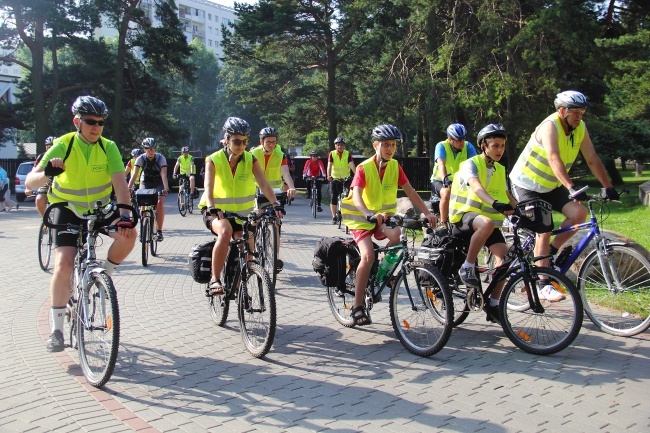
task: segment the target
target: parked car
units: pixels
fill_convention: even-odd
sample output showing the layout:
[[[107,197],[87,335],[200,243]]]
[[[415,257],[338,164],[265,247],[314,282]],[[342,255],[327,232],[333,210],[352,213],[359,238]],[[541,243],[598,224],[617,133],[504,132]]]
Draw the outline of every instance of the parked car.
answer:
[[[24,202],[26,198],[25,187],[25,181],[27,176],[31,171],[34,166],[34,161],[27,161],[20,164],[16,172],[15,179],[15,192],[16,198],[18,202]]]

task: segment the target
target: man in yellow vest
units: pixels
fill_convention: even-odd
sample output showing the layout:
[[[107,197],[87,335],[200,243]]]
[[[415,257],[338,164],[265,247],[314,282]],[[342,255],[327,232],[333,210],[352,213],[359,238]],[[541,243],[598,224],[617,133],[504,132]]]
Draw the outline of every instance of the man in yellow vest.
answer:
[[[36,195],[35,202],[35,206],[40,215],[43,216],[47,206],[47,201],[46,196],[52,183],[48,182],[46,185],[33,193]],[[51,148],[56,137],[52,136],[48,136],[45,141],[45,150],[46,152]],[[34,163],[34,167],[37,167],[40,162],[45,154],[45,152],[38,155]]]
[[[448,222],[450,193],[449,185],[453,180],[453,176],[458,170],[461,163],[468,159],[478,155],[473,144],[466,140],[467,132],[463,124],[455,123],[448,126],[447,131],[447,139],[438,143],[435,148],[434,159],[434,167],[431,178],[431,187],[432,197],[436,196],[440,197],[440,222]]]
[[[57,138],[52,147],[27,177],[26,184],[32,191],[45,185],[50,178],[54,179],[48,197],[50,203],[68,202],[69,206],[54,212],[53,223],[83,225],[83,220],[76,215],[93,208],[98,200],[107,205],[110,200],[111,190],[114,189],[118,203],[129,205],[130,197],[124,174],[124,168],[118,147],[114,142],[101,136],[108,110],[102,100],[89,96],[79,96],[72,105],[73,121],[76,131]],[[70,281],[76,253],[77,235],[64,231],[54,231],[56,258],[50,286],[52,325],[52,333],[46,344],[48,352],[64,351],[63,325],[66,306],[70,296]],[[114,239],[103,265],[109,276],[128,255],[134,247],[137,236],[131,216],[128,212],[122,210],[105,225],[114,223],[118,219],[117,226],[121,229],[109,236]]]
[[[536,128],[510,174],[510,178],[513,185],[513,194],[520,202],[531,199],[540,198],[550,203],[555,211],[561,212],[566,218],[560,227],[566,227],[584,222],[588,212],[581,202],[588,199],[586,192],[576,193],[574,183],[567,173],[581,152],[592,173],[606,189],[607,198],[618,201],[619,196],[612,186],[602,162],[596,153],[585,124],[582,119],[590,104],[582,93],[575,91],[566,91],[557,94],[554,104],[556,111],[550,115]],[[549,247],[551,233],[539,234],[535,246],[534,256],[556,254],[558,249],[576,233],[569,231],[555,237]],[[562,301],[566,297],[557,291],[550,285],[543,285],[538,291],[540,297],[552,302]],[[540,266],[547,266],[547,260],[540,261]]]
[[[476,273],[475,264],[479,252],[484,245],[488,247],[500,264],[506,255],[507,247],[501,228],[504,216],[513,214],[516,202],[507,189],[505,166],[498,163],[505,151],[507,133],[503,125],[489,124],[480,131],[476,139],[483,153],[461,163],[451,188],[450,209],[450,219],[453,235],[471,237],[466,259],[459,271],[460,279],[466,286],[476,287],[480,286]],[[505,281],[492,292],[489,303],[486,307],[488,315],[487,319],[491,321],[499,321],[498,310],[498,301]]]
[[[259,131],[260,145],[251,151],[251,152],[263,168],[265,178],[274,190],[277,195],[282,191],[283,181],[288,185],[288,189],[286,193],[287,198],[291,199],[295,196],[296,190],[289,170],[288,159],[277,144],[278,140],[278,131],[273,127],[266,127]],[[258,193],[256,207],[261,208],[269,203],[264,196]],[[281,232],[279,228],[280,222],[279,220],[276,229],[278,239],[276,257],[279,257],[280,237]],[[283,268],[284,262],[278,258],[276,261],[276,273],[280,272]],[[286,203],[281,202],[282,206]]]
[[[245,215],[254,209],[256,183],[268,199],[276,208],[276,217],[282,218],[281,206],[265,176],[259,161],[249,152],[245,150],[250,132],[250,126],[243,118],[229,117],[223,125],[225,144],[224,148],[208,156],[205,165],[205,188],[198,207],[201,211],[205,225],[217,238],[212,252],[211,279],[208,285],[208,296],[221,296],[224,292],[220,278],[222,269],[225,263],[231,238],[242,238],[242,224],[235,219],[225,219],[222,211],[229,211]]]
[[[131,152],[131,159],[127,163],[125,167],[125,176],[128,182],[131,177],[135,175],[136,169],[135,162],[140,155],[144,154],[144,151],[140,148],[134,148]],[[139,187],[139,179],[136,179],[135,185],[136,189]]]
[[[335,150],[330,152],[328,156],[327,174],[327,178],[330,183],[331,202],[330,206],[332,214],[332,224],[337,224],[336,216],[338,205],[338,196],[342,193],[345,181],[349,187],[352,179],[346,180],[350,175],[355,173],[356,168],[353,157],[345,148],[346,143],[343,137],[337,137],[334,142]]]
[[[181,155],[178,159],[174,167],[173,172],[173,178],[176,179],[180,171],[180,175],[187,176],[190,182],[190,191],[192,191],[194,198],[198,198],[198,192],[195,187],[195,168],[194,157],[189,154],[189,147],[185,146],[181,148]]]
[[[384,221],[396,212],[398,186],[402,188],[415,206],[423,211],[431,227],[435,227],[436,218],[428,209],[421,198],[411,185],[402,168],[396,160],[392,159],[402,138],[402,133],[394,126],[387,123],[374,127],[371,135],[375,155],[361,163],[357,168],[351,186],[352,194],[342,200],[341,211],[345,223],[349,228],[360,252],[360,262],[356,271],[355,288],[355,296],[351,316],[357,326],[369,325],[371,321],[365,309],[364,297],[369,275],[375,258],[372,236],[379,240],[388,239],[388,246],[397,245],[400,241],[400,228],[386,228]]]

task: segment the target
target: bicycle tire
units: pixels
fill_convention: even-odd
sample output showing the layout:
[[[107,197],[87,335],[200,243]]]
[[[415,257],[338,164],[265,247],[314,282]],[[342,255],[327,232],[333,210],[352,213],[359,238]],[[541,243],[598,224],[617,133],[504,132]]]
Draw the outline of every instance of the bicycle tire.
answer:
[[[248,351],[256,358],[260,358],[266,355],[272,347],[276,329],[276,307],[275,294],[268,275],[258,263],[250,263],[244,284],[240,288],[238,300],[239,323],[243,342]]]
[[[582,299],[578,290],[568,277],[551,268],[539,267],[531,267],[532,272],[535,276],[534,286],[540,276],[547,277],[553,286],[559,291],[565,294],[566,300],[551,303],[546,301],[541,301],[544,309],[543,313],[537,313],[530,308],[522,310],[515,310],[507,307],[512,297],[516,300],[512,302],[515,306],[523,304],[522,298],[527,300],[527,288],[524,278],[524,273],[520,272],[510,277],[504,288],[500,298],[499,307],[499,313],[502,327],[507,337],[519,348],[529,353],[539,355],[547,355],[559,352],[567,347],[575,340],[581,328],[583,319],[583,306]]]
[[[141,256],[142,260],[142,265],[146,267],[148,265],[149,251],[149,241],[151,221],[149,216],[144,216],[141,220],[141,231],[140,236],[142,252]]]
[[[454,281],[453,284],[450,280],[449,284],[452,295],[454,306],[453,327],[459,326],[466,320],[469,315],[470,311],[469,305],[467,303],[467,296],[468,290],[464,287],[459,287]]]
[[[255,239],[256,250],[259,254],[259,263],[268,274],[271,282],[271,286],[275,287],[277,278],[276,271],[277,251],[278,237],[274,225],[265,218],[258,226],[258,227]]]
[[[177,197],[177,201],[179,212],[181,216],[185,217],[187,213],[186,200],[186,196],[185,192],[184,187],[185,186],[181,185]]]
[[[149,241],[151,255],[156,258],[157,254],[158,240],[156,230],[156,221],[155,217],[150,220],[150,224]]]
[[[84,375],[89,383],[96,388],[101,388],[110,378],[113,373],[116,363],[119,344],[120,324],[119,309],[116,290],[110,277],[103,271],[92,273],[90,283],[87,308],[86,312],[78,305],[77,339],[81,366]]]
[[[650,327],[650,262],[640,252],[633,248],[618,244],[607,244],[607,277],[613,283],[619,281],[615,290],[607,283],[596,249],[589,253],[582,264],[578,273],[578,287],[582,296],[585,311],[590,320],[601,330],[612,335],[630,337],[645,331]]]
[[[48,227],[43,224],[40,230],[39,229],[38,246],[39,246],[38,250],[39,262],[40,266],[43,271],[47,271],[49,267],[51,257],[52,247],[52,230]]]
[[[316,219],[317,217],[317,203],[316,191],[314,190],[312,190],[312,197],[311,201],[312,203],[312,207],[311,209],[313,218]]]
[[[229,311],[229,307],[230,301],[226,295],[213,295],[209,297],[209,302],[210,314],[213,321],[219,326],[223,326],[227,319]]]
[[[193,193],[187,192],[186,199],[186,207],[189,213],[192,214],[193,214],[193,203],[194,199],[193,197]]]
[[[327,287],[326,289],[329,305],[332,313],[336,320],[342,325],[346,327],[351,328],[355,326],[354,321],[351,316],[351,311],[353,307],[355,292],[356,270],[360,260],[357,248],[350,248],[346,254],[346,264],[345,287],[341,289],[334,287]]]
[[[453,302],[451,293],[447,282],[438,269],[430,265],[414,267],[410,272],[403,269],[395,280],[391,289],[389,309],[393,328],[400,342],[409,352],[422,357],[429,357],[440,351],[447,344],[453,328]]]

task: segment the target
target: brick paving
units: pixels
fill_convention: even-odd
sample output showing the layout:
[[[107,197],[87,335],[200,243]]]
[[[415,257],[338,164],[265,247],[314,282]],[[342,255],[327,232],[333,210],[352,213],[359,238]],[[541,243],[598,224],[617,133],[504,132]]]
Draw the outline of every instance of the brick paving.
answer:
[[[277,282],[278,327],[273,348],[262,361],[251,357],[243,347],[235,314],[220,328],[212,322],[202,287],[191,280],[185,259],[192,245],[211,238],[198,215],[179,216],[173,195],[166,202],[165,239],[159,246],[160,257],[150,259],[150,267],[141,267],[139,244],[113,277],[119,293],[122,330],[120,351],[114,375],[102,391],[88,386],[77,364],[76,350],[48,355],[43,343],[49,333],[48,314],[49,305],[48,284],[50,276],[38,268],[36,244],[39,219],[32,202],[22,203],[20,209],[0,214],[1,285],[0,322],[7,345],[0,353],[0,432],[82,431],[243,432],[450,432],[650,432],[650,340],[648,332],[633,338],[619,338],[597,331],[586,318],[583,330],[571,347],[550,357],[532,356],[516,348],[505,336],[499,326],[485,322],[483,314],[472,315],[464,325],[455,331],[445,349],[428,359],[408,354],[393,334],[386,301],[375,306],[372,326],[350,330],[339,325],[329,311],[324,288],[318,283],[311,268],[313,247],[318,237],[343,234],[331,224],[328,207],[314,220],[303,197],[288,206],[283,232],[281,257],[286,265]]]

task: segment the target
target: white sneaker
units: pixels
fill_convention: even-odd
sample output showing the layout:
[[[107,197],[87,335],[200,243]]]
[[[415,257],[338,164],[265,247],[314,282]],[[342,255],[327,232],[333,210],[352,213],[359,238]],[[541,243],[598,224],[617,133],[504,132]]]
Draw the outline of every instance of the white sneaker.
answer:
[[[553,286],[550,284],[546,284],[542,288],[538,288],[538,295],[541,300],[546,300],[550,302],[558,302],[566,299],[566,296],[560,292]]]

